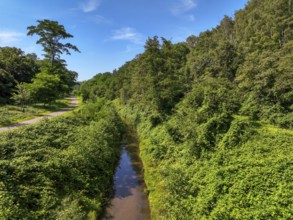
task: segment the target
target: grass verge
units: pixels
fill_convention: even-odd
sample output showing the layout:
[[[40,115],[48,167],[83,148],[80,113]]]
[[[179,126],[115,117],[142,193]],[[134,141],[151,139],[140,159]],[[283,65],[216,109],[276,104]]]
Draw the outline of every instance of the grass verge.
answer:
[[[60,99],[55,102],[49,105],[40,104],[40,103],[28,106],[25,106],[24,111],[23,110],[21,106],[13,105],[8,105],[0,106],[0,126],[6,126],[18,123],[22,121],[23,121],[35,118],[51,112],[57,111],[66,107],[70,104],[70,100],[66,99]]]

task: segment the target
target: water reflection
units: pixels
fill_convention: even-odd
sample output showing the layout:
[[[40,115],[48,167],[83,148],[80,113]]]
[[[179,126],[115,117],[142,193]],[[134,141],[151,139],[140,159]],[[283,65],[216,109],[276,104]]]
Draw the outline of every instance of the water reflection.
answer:
[[[145,185],[143,180],[142,169],[142,164],[138,156],[137,146],[129,145],[122,145],[121,158],[114,177],[114,196],[108,208],[107,208],[105,216],[101,219],[134,220],[138,220],[150,219],[148,202],[146,194],[144,193]]]

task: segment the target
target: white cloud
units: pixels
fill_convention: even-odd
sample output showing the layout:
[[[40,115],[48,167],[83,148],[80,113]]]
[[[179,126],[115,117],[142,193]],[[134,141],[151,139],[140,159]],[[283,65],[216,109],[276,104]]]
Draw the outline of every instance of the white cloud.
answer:
[[[96,23],[99,24],[110,24],[112,23],[111,20],[108,19],[103,16],[99,15],[96,15],[92,17],[91,20]]]
[[[125,28],[118,29],[114,31],[113,36],[110,38],[113,40],[122,40],[131,41],[133,43],[138,44],[142,44],[142,35],[134,30],[134,29],[129,27],[125,27]]]
[[[10,44],[21,40],[21,38],[25,35],[22,33],[17,32],[1,31],[0,34],[0,45],[5,46],[9,45]]]
[[[80,7],[82,11],[86,13],[90,12],[95,11],[100,4],[101,2],[101,0],[87,0],[87,1],[81,4]]]
[[[181,2],[179,2],[171,8],[171,11],[173,15],[179,15],[188,11],[189,11],[197,6],[197,3],[196,5],[195,0],[178,0]]]

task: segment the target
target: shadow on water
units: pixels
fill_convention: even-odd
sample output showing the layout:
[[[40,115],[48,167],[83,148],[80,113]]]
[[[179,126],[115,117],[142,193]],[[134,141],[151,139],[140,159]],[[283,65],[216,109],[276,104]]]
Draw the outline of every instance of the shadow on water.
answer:
[[[119,166],[115,174],[114,180],[115,186],[115,197],[118,198],[123,198],[132,195],[131,190],[131,189],[137,187],[135,186],[139,185],[138,180],[136,176],[136,173],[132,166],[131,160],[128,153],[125,148],[125,144],[124,146],[123,144],[120,162]]]
[[[140,219],[138,220],[150,219],[150,214],[148,201],[146,193],[144,192],[145,184],[143,178],[143,168],[142,163],[139,157],[138,146],[135,144],[122,144],[121,156],[120,159],[119,164],[116,170],[114,178],[114,195],[108,206],[104,215],[101,219],[106,220],[104,219],[133,220]]]

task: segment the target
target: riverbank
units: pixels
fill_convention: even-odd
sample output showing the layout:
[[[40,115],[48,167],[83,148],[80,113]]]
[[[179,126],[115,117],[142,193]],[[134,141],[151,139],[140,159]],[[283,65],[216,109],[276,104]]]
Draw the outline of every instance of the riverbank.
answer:
[[[0,219],[96,219],[101,213],[109,195],[115,169],[119,159],[122,130],[122,124],[113,107],[102,102],[95,104],[84,104],[73,114],[67,114],[37,123],[30,126],[26,126],[7,132],[0,132],[0,198]]]

